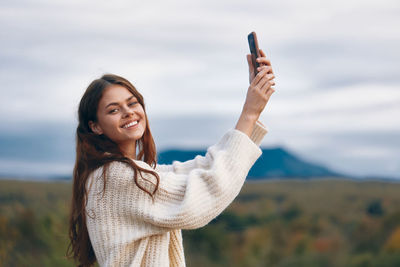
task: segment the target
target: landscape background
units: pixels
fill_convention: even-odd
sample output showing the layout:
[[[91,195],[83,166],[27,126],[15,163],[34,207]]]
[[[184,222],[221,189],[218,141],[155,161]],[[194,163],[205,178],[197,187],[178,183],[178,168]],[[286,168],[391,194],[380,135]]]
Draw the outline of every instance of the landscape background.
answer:
[[[73,164],[77,105],[85,89],[91,81],[108,72],[122,75],[131,81],[144,96],[150,125],[159,152],[169,149],[203,149],[215,143],[229,129],[234,127],[244,102],[248,85],[248,70],[246,56],[249,52],[247,38],[248,32],[257,31],[260,46],[271,60],[276,78],[276,91],[259,119],[270,129],[261,146],[285,149],[307,160],[351,176],[367,176],[400,178],[400,125],[395,118],[400,117],[400,2],[395,0],[330,0],[234,1],[195,0],[188,2],[176,0],[139,2],[126,0],[96,1],[5,0],[0,3],[0,75],[2,104],[0,108],[0,174],[16,176],[70,175]]]
[[[278,266],[308,267],[319,266],[323,267],[336,266],[362,267],[366,266],[387,267],[400,266],[400,184],[375,181],[360,181],[336,179],[314,179],[312,180],[278,180],[247,182],[236,200],[219,216],[205,227],[195,230],[183,231],[185,254],[187,265],[192,267],[211,266]],[[0,180],[0,266],[74,266],[73,262],[66,260],[65,254],[68,243],[67,228],[69,203],[71,195],[71,184],[67,182],[31,182]]]

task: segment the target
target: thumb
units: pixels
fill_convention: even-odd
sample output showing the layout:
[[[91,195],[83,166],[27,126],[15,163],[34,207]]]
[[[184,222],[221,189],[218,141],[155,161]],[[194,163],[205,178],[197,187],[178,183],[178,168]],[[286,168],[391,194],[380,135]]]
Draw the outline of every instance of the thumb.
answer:
[[[247,60],[249,67],[250,71],[253,71],[254,69],[254,67],[252,61],[251,54],[247,54]]]

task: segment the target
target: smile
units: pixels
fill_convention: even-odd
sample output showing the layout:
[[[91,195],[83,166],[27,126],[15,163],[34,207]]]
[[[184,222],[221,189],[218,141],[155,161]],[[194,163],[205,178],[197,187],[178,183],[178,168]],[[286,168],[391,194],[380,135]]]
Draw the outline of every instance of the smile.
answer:
[[[128,123],[122,126],[121,128],[129,128],[139,123],[137,122],[139,121],[135,121]]]

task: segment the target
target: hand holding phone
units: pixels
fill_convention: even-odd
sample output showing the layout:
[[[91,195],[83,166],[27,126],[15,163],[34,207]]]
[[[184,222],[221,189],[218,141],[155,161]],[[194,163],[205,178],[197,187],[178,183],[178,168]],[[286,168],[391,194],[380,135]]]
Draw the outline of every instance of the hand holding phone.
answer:
[[[250,137],[254,128],[255,123],[256,123],[269,100],[270,97],[275,91],[273,87],[275,83],[273,80],[275,77],[272,70],[271,63],[266,57],[265,53],[259,49],[257,39],[255,32],[253,32],[248,35],[248,39],[251,55],[247,55],[247,59],[249,66],[250,75],[249,76],[250,83],[241,115],[236,125],[235,129],[239,130],[246,134]]]

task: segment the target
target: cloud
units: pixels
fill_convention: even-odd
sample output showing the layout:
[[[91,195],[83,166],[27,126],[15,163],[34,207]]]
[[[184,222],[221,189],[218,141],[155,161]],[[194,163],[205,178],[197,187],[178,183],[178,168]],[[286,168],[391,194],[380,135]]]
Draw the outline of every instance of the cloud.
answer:
[[[297,119],[302,118],[306,119],[314,117],[335,116],[340,115],[344,117],[354,116],[358,116],[358,120],[363,117],[367,119],[376,114],[381,117],[387,125],[400,111],[400,91],[398,86],[394,86],[378,84],[369,84],[367,83],[341,87],[337,87],[333,90],[320,90],[300,92],[290,94],[286,92],[277,91],[275,102],[270,102],[273,107],[272,112],[274,116],[295,116]],[[277,95],[282,94],[282,96]]]
[[[234,125],[244,102],[248,85],[246,54],[248,50],[246,36],[252,29],[257,32],[260,44],[271,58],[276,76],[277,89],[261,118],[271,129],[264,145],[282,144],[316,159],[321,158],[325,162],[338,162],[350,171],[364,170],[362,162],[368,162],[372,155],[382,155],[378,172],[395,173],[390,157],[398,158],[391,148],[398,147],[393,138],[383,139],[400,132],[399,125],[393,122],[399,116],[400,58],[400,30],[399,2],[394,0],[374,1],[319,1],[313,0],[291,1],[210,1],[112,1],[41,1],[3,1],[0,10],[0,75],[2,102],[0,113],[5,114],[0,121],[4,124],[30,122],[63,122],[72,124],[76,119],[76,108],[85,88],[92,80],[107,72],[119,74],[130,79],[144,95],[150,117],[155,118],[155,131],[161,144],[193,145],[210,144],[229,124]],[[366,140],[356,146],[351,143],[357,140]],[[180,135],[175,133],[175,129],[181,129]]]

